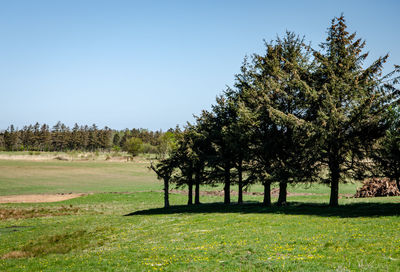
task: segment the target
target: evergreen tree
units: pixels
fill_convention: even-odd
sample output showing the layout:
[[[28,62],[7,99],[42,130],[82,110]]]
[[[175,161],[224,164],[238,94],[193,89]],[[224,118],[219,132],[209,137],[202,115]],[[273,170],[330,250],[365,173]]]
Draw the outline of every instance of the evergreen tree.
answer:
[[[51,134],[49,130],[49,126],[47,124],[43,124],[40,128],[40,134],[39,138],[40,144],[40,150],[43,151],[48,151],[51,149],[51,145],[52,139]]]
[[[109,150],[111,146],[111,137],[112,133],[111,129],[106,126],[103,129],[99,131],[98,142],[99,148],[101,148],[103,150]]]
[[[53,126],[51,136],[52,134],[52,149],[56,151],[61,151],[62,147],[62,140],[63,142],[61,131],[61,123],[59,120],[56,124],[56,125]]]
[[[41,146],[40,137],[40,125],[37,121],[33,127],[33,137],[32,141],[34,149],[36,150],[40,150],[40,144]]]
[[[4,134],[6,149],[9,151],[15,151],[19,150],[20,146],[20,141],[19,134],[18,130],[14,128],[14,125],[10,125],[10,126],[5,132],[5,136]]]
[[[80,145],[80,137],[79,132],[80,128],[78,124],[76,123],[75,122],[73,129],[72,127],[71,135],[69,143],[69,149],[74,150],[82,149]]]
[[[326,42],[322,44],[323,52],[313,52],[318,66],[315,75],[316,83],[315,87],[318,92],[318,98],[315,104],[315,110],[316,116],[315,123],[320,136],[320,153],[322,162],[328,166],[329,172],[329,177],[328,181],[331,187],[330,206],[338,206],[339,182],[348,177],[358,179],[362,179],[366,173],[366,152],[384,133],[386,129],[384,119],[384,113],[393,100],[398,100],[399,93],[392,85],[396,79],[392,77],[393,73],[382,79],[381,72],[382,68],[389,55],[381,57],[375,61],[367,68],[363,68],[363,63],[369,53],[362,53],[365,42],[360,39],[356,39],[356,34],[349,34],[343,15],[338,18],[334,18],[328,32]]]
[[[212,170],[211,174],[215,181],[222,181],[224,185],[224,203],[229,205],[231,201],[230,197],[230,193],[232,181],[232,169],[235,165],[235,151],[232,147],[235,135],[233,123],[234,124],[236,117],[236,112],[231,102],[223,96],[219,96],[216,100],[216,104],[212,106],[212,112],[208,112],[204,111],[202,118],[206,125],[204,130],[213,148],[213,152],[210,154],[208,162]]]
[[[0,132],[0,151],[2,151],[6,150],[5,137],[3,132]]]
[[[188,205],[193,205],[193,188],[194,180],[193,182],[194,168],[194,161],[191,155],[191,142],[188,131],[185,131],[177,142],[177,146],[169,156],[169,160],[173,166],[180,170],[173,175],[173,182],[179,187],[187,185],[188,189]]]
[[[122,136],[119,144],[122,149],[124,149],[125,148],[125,144],[128,138],[129,139],[131,137],[130,132],[128,129],[126,129],[122,132],[123,134]]]
[[[200,185],[209,183],[210,185],[210,180],[206,171],[207,162],[210,156],[209,154],[213,154],[214,150],[211,145],[210,139],[208,137],[207,130],[203,127],[207,125],[207,123],[203,123],[203,120],[197,118],[197,122],[196,126],[189,126],[188,130],[190,142],[190,153],[193,164],[195,181],[195,204],[200,204]]]
[[[87,145],[88,150],[93,151],[97,149],[98,145],[98,129],[96,125],[94,123],[90,128],[88,132],[88,147]]]
[[[255,84],[264,88],[265,110],[269,115],[273,133],[269,134],[273,141],[269,141],[271,153],[271,168],[269,174],[272,180],[279,182],[279,191],[278,206],[286,203],[287,184],[307,181],[311,181],[316,171],[315,165],[317,157],[311,148],[314,144],[312,137],[311,125],[306,123],[312,118],[309,108],[312,103],[316,93],[312,87],[312,65],[309,52],[304,44],[304,40],[291,32],[287,32],[283,39],[277,38],[274,43],[267,45],[267,56],[256,56],[256,67],[258,71]]]
[[[116,132],[113,137],[113,145],[115,146],[119,146],[120,142],[120,136],[118,132]]]
[[[170,206],[169,199],[169,188],[170,180],[172,176],[175,169],[175,165],[173,164],[169,158],[167,158],[160,161],[155,165],[151,162],[150,169],[153,170],[156,174],[158,179],[162,179],[164,184],[164,208],[168,208]]]
[[[85,126],[81,126],[80,133],[80,145],[83,150],[89,150],[89,128],[86,124]]]
[[[253,76],[254,76],[252,69],[247,60],[246,56],[241,67],[241,73],[235,76],[235,80],[234,89],[228,88],[225,94],[234,112],[234,118],[231,125],[233,137],[230,145],[235,155],[234,160],[234,167],[236,170],[238,189],[238,203],[243,203],[243,189],[254,181],[254,176],[248,175],[246,179],[244,179],[244,173],[251,168],[252,160],[251,148],[252,142],[253,130],[251,116],[249,119],[249,114],[251,114],[245,106],[246,102],[246,91],[251,88],[251,86],[254,80]]]

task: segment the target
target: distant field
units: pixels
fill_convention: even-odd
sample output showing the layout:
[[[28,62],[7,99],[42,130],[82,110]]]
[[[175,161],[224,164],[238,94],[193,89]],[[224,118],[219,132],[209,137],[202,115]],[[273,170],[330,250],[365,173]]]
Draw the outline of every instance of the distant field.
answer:
[[[95,161],[41,161],[7,160],[0,160],[0,195],[39,193],[57,193],[80,192],[113,192],[149,190],[160,189],[160,184],[155,177],[146,167],[146,163],[117,162]]]
[[[145,158],[141,157],[136,158],[134,162],[127,162],[126,160],[108,161],[105,160],[106,155],[92,156],[92,154],[84,154],[91,160],[81,160],[82,154],[55,153],[43,152],[39,155],[31,155],[27,152],[0,152],[0,195],[28,194],[45,193],[71,193],[106,192],[132,192],[154,190],[162,190],[162,183],[158,180],[153,172],[148,170],[150,161]],[[329,194],[330,188],[325,185],[315,184],[311,186],[307,185],[289,186],[289,192],[320,194]],[[349,183],[340,185],[340,193],[348,195],[355,193],[358,184]],[[262,193],[263,189],[261,185],[254,185],[248,190]],[[206,190],[222,190],[222,185],[215,188],[207,187]],[[57,156],[71,161],[62,161],[53,159]],[[233,191],[237,188],[232,187]]]
[[[146,159],[133,162],[112,162],[98,159],[89,161],[24,160],[0,160],[0,195],[83,192],[95,192],[89,195],[60,202],[0,204],[0,271],[398,271],[400,266],[400,197],[367,199],[340,198],[341,207],[333,209],[327,207],[329,188],[323,185],[316,185],[308,189],[303,186],[289,187],[289,192],[299,193],[288,197],[289,206],[265,208],[257,204],[262,200],[262,196],[245,195],[245,205],[223,205],[221,196],[201,196],[202,206],[189,208],[185,206],[186,196],[182,194],[171,194],[171,202],[174,207],[168,210],[162,208],[163,203],[161,182],[148,169]],[[354,194],[357,184],[341,185],[341,194]],[[262,186],[252,186],[253,191],[260,191]]]

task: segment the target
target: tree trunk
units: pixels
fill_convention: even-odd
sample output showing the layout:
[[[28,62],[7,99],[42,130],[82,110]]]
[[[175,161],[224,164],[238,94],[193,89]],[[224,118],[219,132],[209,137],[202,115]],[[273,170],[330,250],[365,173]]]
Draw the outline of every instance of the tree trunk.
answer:
[[[189,181],[188,186],[188,203],[186,204],[191,205],[193,204],[193,185],[192,181]]]
[[[243,179],[242,174],[243,176],[242,165],[242,160],[239,161],[238,170],[238,203],[241,204],[243,203]]]
[[[334,207],[338,207],[339,189],[340,169],[339,164],[336,159],[329,162],[329,167],[331,175],[331,186],[330,201],[329,206]]]
[[[227,164],[225,165],[224,178],[224,204],[230,204],[230,169],[229,164]]]
[[[278,206],[281,206],[286,204],[287,200],[287,182],[280,182],[279,185],[279,191]]]
[[[396,184],[399,191],[400,191],[400,177],[396,177]]]
[[[196,183],[195,188],[195,204],[200,204],[200,184],[198,183]]]
[[[201,177],[201,173],[199,170],[197,173],[196,171],[195,178],[195,204],[200,204],[200,185]]]
[[[271,206],[271,183],[266,181],[263,185],[264,185],[264,194],[263,205],[267,206]]]
[[[164,208],[168,208],[169,206],[169,179],[164,179]]]

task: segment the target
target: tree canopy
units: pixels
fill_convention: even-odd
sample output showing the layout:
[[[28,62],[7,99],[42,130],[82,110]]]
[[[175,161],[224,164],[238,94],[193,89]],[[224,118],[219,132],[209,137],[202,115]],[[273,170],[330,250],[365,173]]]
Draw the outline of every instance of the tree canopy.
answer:
[[[202,175],[197,184],[224,184],[224,203],[230,204],[231,184],[238,184],[238,203],[242,202],[242,188],[258,182],[264,185],[264,205],[271,205],[270,189],[272,183],[278,183],[280,188],[279,205],[286,203],[287,184],[298,183],[325,182],[331,187],[330,206],[338,206],[339,183],[349,179],[358,180],[374,175],[373,166],[378,167],[386,176],[399,180],[399,112],[396,106],[399,102],[400,92],[398,88],[400,67],[396,65],[392,72],[382,76],[383,67],[389,55],[380,57],[368,66],[364,65],[369,53],[363,52],[365,41],[348,32],[343,15],[333,19],[327,33],[327,37],[318,50],[313,48],[301,37],[291,32],[270,42],[265,42],[265,53],[246,57],[233,87],[228,87],[222,95],[218,96],[210,111],[203,111],[194,124],[187,127],[183,132],[185,136],[177,142],[176,152],[170,152],[170,166],[179,170],[179,175],[175,176],[179,186],[187,185],[191,188],[196,170],[196,162],[200,162]]]

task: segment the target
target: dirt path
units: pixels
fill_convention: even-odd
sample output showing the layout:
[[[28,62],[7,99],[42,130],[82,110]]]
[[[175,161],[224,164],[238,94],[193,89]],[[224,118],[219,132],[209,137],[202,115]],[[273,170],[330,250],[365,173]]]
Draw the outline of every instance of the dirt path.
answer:
[[[85,195],[87,194],[78,193],[75,194],[73,193],[69,194],[40,194],[22,195],[18,195],[0,196],[0,203],[32,203],[51,202],[56,202],[75,198],[80,197]]]

